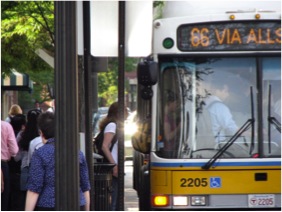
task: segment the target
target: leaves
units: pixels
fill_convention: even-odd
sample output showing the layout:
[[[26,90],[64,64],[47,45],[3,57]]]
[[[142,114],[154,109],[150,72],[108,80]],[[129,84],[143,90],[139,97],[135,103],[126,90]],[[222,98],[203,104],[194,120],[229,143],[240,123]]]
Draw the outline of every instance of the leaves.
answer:
[[[26,67],[27,63],[31,65],[36,54],[33,52],[37,49],[46,46],[54,45],[54,3],[49,1],[47,2],[40,1],[30,2],[11,2],[1,1],[1,43],[2,45],[1,52],[10,55],[1,60],[7,65],[2,71],[9,72],[18,63],[26,63],[22,65],[17,65],[20,67]],[[30,70],[30,67],[26,68]],[[23,71],[22,69],[17,71]]]
[[[16,34],[21,35],[25,35],[31,47],[35,48],[42,45],[43,43],[48,42],[54,45],[54,3],[49,1],[40,2],[34,1],[36,2],[19,2],[15,4],[8,4],[10,7],[2,5],[6,5],[8,2],[2,2],[1,1],[2,11],[1,17],[2,19],[1,34],[1,38],[3,39],[11,37]]]
[[[54,1],[1,1],[1,75],[8,75],[12,69],[14,69],[20,72],[29,74],[32,81],[34,81],[34,89],[32,94],[32,98],[42,102],[47,96],[42,95],[42,90],[45,91],[47,83],[54,84],[54,70],[39,57],[35,52],[36,49],[42,49],[47,50],[50,55],[54,55],[55,47],[54,35],[55,30],[54,15]],[[98,74],[99,81],[98,85],[99,97],[105,99],[107,106],[116,100],[118,95],[118,58],[110,58],[108,70],[107,72]],[[132,71],[136,69],[138,59],[134,58],[126,58],[125,65],[125,71]]]
[[[29,74],[31,80],[34,81],[34,89],[31,97],[40,101],[46,98],[40,94],[45,84],[54,82],[54,72],[53,68],[46,64],[35,52],[36,49],[41,48],[47,48],[49,51],[54,52],[54,1],[1,1],[1,75],[9,75],[11,70],[14,69],[22,73]]]
[[[109,58],[108,70],[107,72],[99,73],[98,76],[98,89],[99,93],[98,96],[99,98],[104,100],[105,101],[99,103],[100,106],[107,106],[114,102],[118,99],[118,58]],[[134,70],[136,70],[138,59],[139,58],[126,58],[125,61],[125,70],[126,72],[130,72]]]

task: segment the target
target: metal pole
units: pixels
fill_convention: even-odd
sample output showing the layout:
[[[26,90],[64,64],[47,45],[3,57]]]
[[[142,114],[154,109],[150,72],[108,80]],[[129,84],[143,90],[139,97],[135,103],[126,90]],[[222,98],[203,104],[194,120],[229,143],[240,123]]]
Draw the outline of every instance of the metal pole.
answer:
[[[76,33],[76,2],[66,1],[55,1],[55,41],[55,74],[56,110],[55,114],[56,126],[56,132],[55,136],[56,140],[55,157],[56,161],[55,168],[56,185],[55,192],[56,205],[55,206],[57,211],[77,211],[80,209],[79,198],[79,160],[78,155],[79,151],[78,114],[78,83],[77,56]]]
[[[119,115],[120,120],[124,120],[124,89],[125,55],[125,1],[119,1],[119,17],[118,24],[119,28],[118,45],[118,56],[119,60],[118,71],[118,93],[119,113],[120,117]],[[124,130],[123,132],[124,126],[124,122],[119,122],[118,125],[118,180],[119,178],[118,187],[118,210],[120,211],[124,211]]]
[[[262,88],[263,82],[262,64],[262,60],[261,58],[257,58],[256,61],[256,66],[259,70],[257,76],[257,92],[256,91],[253,93],[257,93],[257,101],[256,100],[257,108],[257,118],[258,122],[257,127],[258,133],[257,135],[258,141],[263,141],[264,137],[263,136],[263,132],[264,130],[262,124],[259,123],[263,123],[263,118],[262,113],[263,115],[263,109],[262,104],[261,104],[263,100],[263,96],[261,88]],[[262,143],[259,142],[258,150],[261,158],[264,154],[264,148],[262,144]]]
[[[91,204],[90,203],[91,210],[94,210],[94,203],[95,205],[94,198],[94,175],[93,156],[92,133],[92,129],[91,125],[93,113],[92,114],[93,96],[92,78],[91,65],[91,55],[90,50],[91,46],[90,31],[90,1],[83,1],[83,27],[84,49],[84,74],[85,96],[85,133],[86,159],[88,164],[89,174],[90,184],[91,182],[90,200]]]

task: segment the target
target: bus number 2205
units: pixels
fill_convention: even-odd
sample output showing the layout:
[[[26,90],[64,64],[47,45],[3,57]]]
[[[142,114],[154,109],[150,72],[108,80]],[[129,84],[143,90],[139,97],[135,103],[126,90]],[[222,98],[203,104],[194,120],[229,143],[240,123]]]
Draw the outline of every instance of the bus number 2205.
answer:
[[[181,178],[180,181],[180,186],[183,187],[206,187],[208,185],[208,181],[207,178]]]

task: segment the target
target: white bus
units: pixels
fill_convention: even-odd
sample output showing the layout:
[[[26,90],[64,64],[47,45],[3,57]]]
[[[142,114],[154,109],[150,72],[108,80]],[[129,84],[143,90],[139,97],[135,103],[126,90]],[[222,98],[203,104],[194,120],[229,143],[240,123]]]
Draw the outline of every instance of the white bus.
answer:
[[[139,196],[140,210],[249,210],[281,209],[281,1],[202,1],[169,1],[165,3],[162,19],[155,20],[153,24],[153,55],[138,65],[138,106],[139,130],[131,140],[136,151],[134,155],[134,184]],[[144,148],[147,141],[148,148]]]

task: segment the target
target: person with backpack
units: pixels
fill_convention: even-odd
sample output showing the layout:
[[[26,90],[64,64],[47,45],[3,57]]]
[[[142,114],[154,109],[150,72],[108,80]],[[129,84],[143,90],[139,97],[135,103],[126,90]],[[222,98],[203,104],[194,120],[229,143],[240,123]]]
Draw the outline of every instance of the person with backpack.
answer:
[[[103,132],[103,141],[100,147],[98,147],[98,152],[101,153],[104,158],[104,161],[106,161],[115,165],[113,169],[113,173],[112,188],[113,188],[112,195],[112,210],[115,211],[117,210],[118,185],[118,148],[117,135],[116,137],[117,131],[117,122],[119,121],[118,114],[118,102],[114,102],[109,108],[109,110],[107,116],[102,120],[101,121],[99,125],[100,131]],[[127,116],[127,111],[125,107],[124,111],[126,118]],[[101,148],[101,150],[99,150],[99,148]]]

